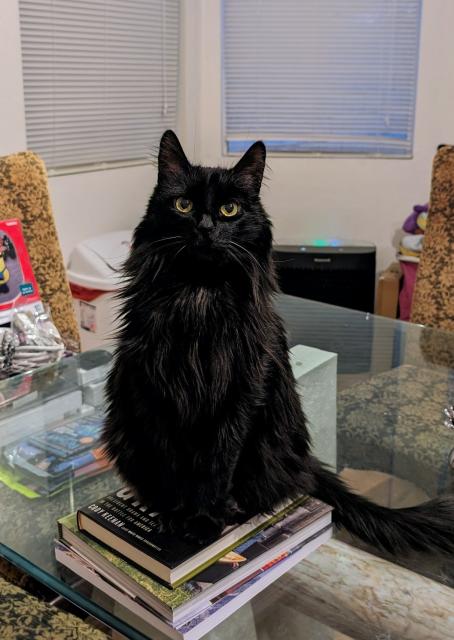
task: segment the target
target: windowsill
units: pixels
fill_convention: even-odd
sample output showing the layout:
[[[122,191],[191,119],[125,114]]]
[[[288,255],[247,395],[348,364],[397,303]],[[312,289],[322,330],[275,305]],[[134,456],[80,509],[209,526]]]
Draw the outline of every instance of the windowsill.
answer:
[[[154,164],[154,161],[150,159],[141,159],[139,160],[134,160],[113,162],[93,163],[95,164],[69,166],[57,168],[49,168],[47,172],[49,178],[66,175],[100,171],[112,170],[117,169]]]
[[[410,160],[414,159],[414,154],[408,155],[384,154],[339,153],[303,152],[297,152],[271,151],[267,148],[267,157],[298,158],[329,159],[352,159],[375,160]],[[243,151],[231,152],[223,149],[222,156],[225,157],[241,157],[244,153]],[[251,140],[251,146],[253,143]]]

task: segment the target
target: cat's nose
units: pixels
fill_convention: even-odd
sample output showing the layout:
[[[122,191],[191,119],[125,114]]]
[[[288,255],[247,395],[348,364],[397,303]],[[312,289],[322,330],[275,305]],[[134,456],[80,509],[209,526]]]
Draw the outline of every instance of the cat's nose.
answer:
[[[207,232],[213,229],[214,227],[213,221],[210,215],[204,214],[201,219],[198,225],[198,229]]]

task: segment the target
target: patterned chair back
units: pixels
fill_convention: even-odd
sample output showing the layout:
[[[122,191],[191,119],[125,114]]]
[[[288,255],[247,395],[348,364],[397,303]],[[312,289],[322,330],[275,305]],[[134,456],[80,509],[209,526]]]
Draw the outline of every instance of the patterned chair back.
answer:
[[[449,331],[454,331],[454,146],[441,146],[436,153],[433,165],[432,182],[429,213],[427,227],[425,231],[424,242],[415,288],[412,306],[411,321]]]
[[[46,168],[43,161],[33,152],[22,152],[0,158],[0,219],[17,218],[21,220],[25,240],[42,300],[50,306],[53,320],[69,349],[77,351],[80,349],[80,339],[69,286],[49,196]]]

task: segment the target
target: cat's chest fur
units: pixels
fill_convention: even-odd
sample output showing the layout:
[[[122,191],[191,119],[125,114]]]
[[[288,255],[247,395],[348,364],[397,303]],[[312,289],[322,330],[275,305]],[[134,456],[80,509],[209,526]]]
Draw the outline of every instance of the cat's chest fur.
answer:
[[[257,328],[257,315],[251,303],[241,292],[233,291],[228,287],[187,286],[162,301],[151,310],[149,345],[146,353],[149,390],[169,400],[180,415],[185,416],[203,413],[213,414],[228,401],[237,401],[241,395],[247,392],[260,367],[260,345],[264,337]]]

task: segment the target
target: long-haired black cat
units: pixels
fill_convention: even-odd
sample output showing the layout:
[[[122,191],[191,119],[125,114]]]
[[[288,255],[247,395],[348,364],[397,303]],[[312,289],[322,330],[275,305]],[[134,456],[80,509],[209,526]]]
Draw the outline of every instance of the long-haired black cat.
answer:
[[[381,507],[349,491],[339,478],[311,455],[309,436],[290,366],[285,331],[272,302],[277,288],[271,257],[272,240],[271,223],[258,198],[265,166],[265,145],[256,141],[231,170],[190,165],[175,134],[168,130],[161,139],[158,164],[158,180],[146,213],[135,232],[131,253],[125,268],[127,283],[123,292],[122,323],[113,366],[108,383],[108,412],[104,435],[108,453],[125,480],[150,507],[161,512],[162,526],[202,542],[218,535],[226,523],[243,513],[269,512],[286,498],[308,493],[335,507],[334,520],[362,539],[396,553],[410,549],[454,551],[454,507],[451,498],[441,498],[413,508],[393,510]]]

